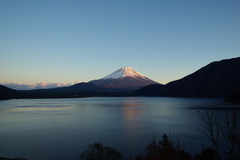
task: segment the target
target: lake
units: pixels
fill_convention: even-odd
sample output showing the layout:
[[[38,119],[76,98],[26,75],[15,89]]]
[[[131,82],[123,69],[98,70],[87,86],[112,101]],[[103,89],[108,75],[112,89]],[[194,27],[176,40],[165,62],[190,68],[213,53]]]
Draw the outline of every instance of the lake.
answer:
[[[179,137],[184,144],[183,145],[186,149],[190,148],[192,152],[197,152],[210,144],[204,135],[198,131],[200,127],[197,109],[191,108],[206,107],[221,103],[222,99],[184,98],[146,97],[118,97],[114,98],[106,97],[95,97],[93,98],[59,99],[26,99],[6,100],[0,101],[0,157],[24,157],[30,160],[77,160],[79,156],[87,147],[90,144],[97,141],[114,148],[118,150],[122,153],[124,159],[128,159],[135,156],[140,153],[144,152],[144,148],[148,143],[154,134],[158,140],[161,136],[165,133],[170,134],[172,139]]]

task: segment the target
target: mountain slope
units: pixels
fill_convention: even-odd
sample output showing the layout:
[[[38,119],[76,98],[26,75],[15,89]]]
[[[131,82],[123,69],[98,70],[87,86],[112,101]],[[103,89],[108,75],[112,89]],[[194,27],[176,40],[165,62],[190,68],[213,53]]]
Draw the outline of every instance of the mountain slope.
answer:
[[[141,88],[134,91],[134,94],[138,96],[162,96],[165,90],[165,85],[159,84],[152,84]]]
[[[97,80],[90,81],[89,83],[93,83],[104,88],[113,88],[130,89],[135,89],[140,88],[144,86],[146,86],[150,84],[156,84],[158,83],[148,78],[130,67],[124,67],[114,72],[107,76]]]
[[[174,81],[167,84],[163,87],[160,87],[158,90],[159,95],[162,96],[185,97],[225,97],[235,92],[240,91],[240,58],[232,58],[234,59],[229,59],[211,63],[195,72],[179,80]],[[145,92],[149,92],[150,88],[148,85],[149,89],[145,87],[144,91],[142,90],[139,91],[138,94],[144,94]],[[156,95],[156,90],[153,94],[151,95]]]
[[[18,92],[15,90],[9,88],[2,85],[0,85],[0,101],[2,99],[6,99],[17,98],[18,96]]]
[[[235,103],[240,104],[240,91],[238,92],[236,92],[230,95],[225,98],[225,102]]]

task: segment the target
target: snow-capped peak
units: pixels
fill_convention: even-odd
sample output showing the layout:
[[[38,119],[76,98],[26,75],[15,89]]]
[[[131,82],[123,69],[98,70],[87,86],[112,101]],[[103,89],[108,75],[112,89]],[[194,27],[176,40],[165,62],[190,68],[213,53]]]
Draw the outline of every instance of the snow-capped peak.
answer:
[[[102,78],[103,79],[117,79],[127,77],[140,78],[138,77],[145,79],[146,77],[142,74],[133,69],[134,68],[128,67],[124,67],[114,72],[107,76]]]

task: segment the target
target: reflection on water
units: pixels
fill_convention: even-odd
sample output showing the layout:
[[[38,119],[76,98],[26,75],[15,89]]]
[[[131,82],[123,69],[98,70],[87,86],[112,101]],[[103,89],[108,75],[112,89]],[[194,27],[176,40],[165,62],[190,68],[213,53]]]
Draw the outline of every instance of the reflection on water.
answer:
[[[144,125],[139,121],[139,120],[144,112],[143,107],[144,107],[142,103],[138,101],[134,101],[131,99],[127,99],[122,105],[122,111],[123,115],[122,115],[124,122],[124,127],[125,139],[132,145],[130,146],[137,147],[132,144],[136,144],[140,136],[140,132],[139,128]]]
[[[123,153],[125,158],[132,157],[142,151],[152,136],[153,130],[156,136],[160,138],[163,133],[170,133],[174,136],[180,135],[182,140],[193,145],[198,146],[206,145],[207,141],[197,130],[199,126],[199,121],[196,110],[190,110],[185,108],[192,107],[201,107],[213,105],[221,99],[203,99],[171,98],[159,98],[129,97],[127,98],[93,98],[71,99],[44,99],[14,100],[0,101],[0,156],[11,157],[25,157],[31,160],[77,159],[80,153],[85,149],[87,145],[96,141],[100,141],[105,144],[115,148]]]

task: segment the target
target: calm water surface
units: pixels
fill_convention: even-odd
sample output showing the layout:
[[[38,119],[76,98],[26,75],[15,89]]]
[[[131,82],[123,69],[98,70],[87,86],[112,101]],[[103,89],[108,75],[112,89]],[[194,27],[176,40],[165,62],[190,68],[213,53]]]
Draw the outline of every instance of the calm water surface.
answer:
[[[124,159],[128,159],[144,151],[144,147],[148,143],[154,132],[156,137],[160,140],[163,133],[171,134],[172,138],[180,136],[181,140],[186,148],[192,147],[196,151],[205,146],[209,145],[207,139],[197,130],[200,128],[197,110],[188,109],[194,107],[208,107],[220,103],[222,99],[203,99],[189,98],[131,97],[124,98],[92,98],[70,99],[25,99],[0,101],[0,157],[24,157],[30,160],[77,160],[79,156],[87,146],[88,144],[99,141],[106,145],[113,147],[122,153]]]

